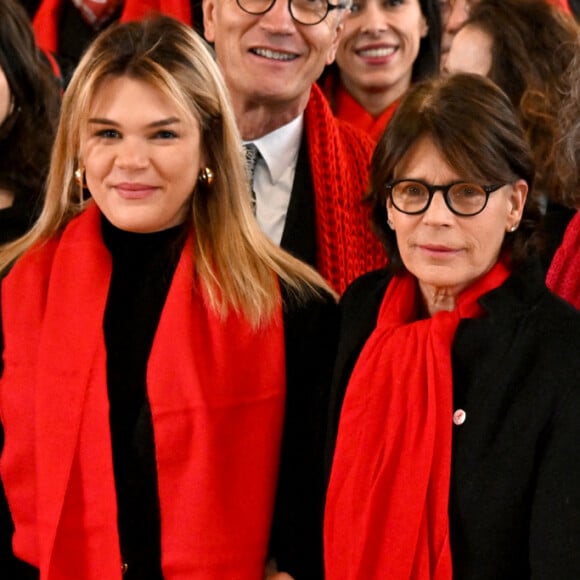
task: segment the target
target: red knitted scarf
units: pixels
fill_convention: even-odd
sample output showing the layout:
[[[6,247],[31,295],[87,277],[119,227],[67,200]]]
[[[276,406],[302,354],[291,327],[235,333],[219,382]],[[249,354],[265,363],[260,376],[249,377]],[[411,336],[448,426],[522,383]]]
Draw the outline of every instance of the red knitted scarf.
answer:
[[[372,115],[357,101],[352,96],[344,87],[341,82],[337,82],[334,96],[335,102],[335,114],[337,118],[346,121],[363,130],[376,142],[379,140],[390,120],[396,110],[399,103],[398,99],[386,108],[381,114],[376,117]]]
[[[150,12],[159,12],[175,18],[189,25],[192,24],[191,4],[189,0],[125,0],[120,21],[125,22],[140,20]],[[33,26],[37,43],[44,51],[58,53],[58,37],[60,17],[63,2],[69,0],[42,0],[33,20]]]
[[[313,85],[309,102],[305,114],[305,122],[315,196],[317,239],[317,269],[338,292],[342,293],[350,282],[364,273],[385,266],[386,255],[376,236],[372,233],[369,221],[369,209],[361,202],[368,189],[368,169],[374,145],[371,139],[361,131],[335,118],[328,103],[317,85]]]
[[[39,568],[44,580],[121,580],[121,570],[106,385],[106,356],[102,325],[111,272],[110,256],[101,240],[99,212],[94,205],[67,226],[61,238],[53,240],[21,257],[2,285],[2,314],[5,337],[5,369],[0,384],[0,410],[6,438],[0,469],[15,527],[13,543],[15,555]],[[147,391],[153,418],[161,516],[162,566],[165,580],[192,578],[199,580],[254,580],[263,576],[276,486],[285,396],[284,344],[281,309],[271,322],[255,332],[244,319],[232,313],[225,321],[209,309],[194,281],[190,238],[180,258],[160,320],[148,364]]]
[[[452,396],[451,346],[460,319],[481,315],[477,299],[503,282],[509,273],[499,262],[491,271],[460,295],[455,311],[438,313],[428,319],[418,320],[420,298],[416,279],[409,274],[392,279],[383,300],[376,327],[362,350],[351,377],[343,406],[325,513],[325,560],[327,580],[452,580],[452,571],[449,541],[448,507],[451,455]]]
[[[580,212],[577,212],[566,228],[562,243],[555,254],[547,274],[546,282],[548,287],[555,293],[579,309],[580,309]]]

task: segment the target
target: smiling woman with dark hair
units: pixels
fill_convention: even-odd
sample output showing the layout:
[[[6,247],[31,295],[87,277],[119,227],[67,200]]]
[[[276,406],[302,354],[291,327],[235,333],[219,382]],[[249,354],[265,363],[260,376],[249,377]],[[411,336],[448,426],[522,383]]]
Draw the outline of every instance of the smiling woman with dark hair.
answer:
[[[375,141],[379,139],[401,98],[412,83],[425,79],[438,72],[441,28],[439,0],[355,0],[343,23],[343,32],[336,55],[336,61],[326,69],[320,82],[336,116],[368,132]]]
[[[538,216],[533,200],[534,168],[530,150],[509,99],[490,81],[481,76],[460,74],[448,78],[414,85],[404,99],[375,150],[371,166],[371,197],[374,224],[389,254],[389,268],[368,274],[355,281],[341,298],[342,319],[334,389],[333,433],[337,431],[325,512],[325,559],[327,580],[423,580],[535,578],[580,579],[580,382],[580,360],[576,353],[580,339],[580,314],[546,290],[537,256],[539,241],[534,234]]]

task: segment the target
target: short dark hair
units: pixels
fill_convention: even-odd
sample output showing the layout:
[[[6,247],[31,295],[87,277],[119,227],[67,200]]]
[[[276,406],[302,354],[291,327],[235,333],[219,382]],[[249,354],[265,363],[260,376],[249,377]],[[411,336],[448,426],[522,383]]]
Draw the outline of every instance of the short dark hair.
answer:
[[[412,86],[403,99],[374,151],[370,171],[370,191],[368,199],[372,206],[372,225],[387,251],[390,269],[394,272],[403,268],[394,232],[387,226],[386,194],[385,183],[393,180],[396,167],[402,163],[413,146],[423,137],[429,137],[450,166],[462,178],[483,183],[507,183],[522,179],[527,182],[530,190],[520,226],[515,232],[506,234],[503,246],[515,263],[520,262],[539,249],[539,238],[536,234],[540,214],[531,194],[534,181],[534,166],[530,149],[518,120],[517,114],[506,95],[492,82],[482,76],[471,74],[458,74],[445,78],[427,80]]]

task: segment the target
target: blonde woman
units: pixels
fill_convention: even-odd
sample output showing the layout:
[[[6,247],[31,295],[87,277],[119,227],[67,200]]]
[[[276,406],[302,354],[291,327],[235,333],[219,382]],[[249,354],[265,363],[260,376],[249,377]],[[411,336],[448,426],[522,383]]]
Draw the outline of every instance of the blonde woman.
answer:
[[[65,94],[43,210],[31,232],[4,249],[0,257],[2,280],[3,373],[0,385],[0,414],[4,437],[0,470],[6,501],[2,507],[0,570],[2,577],[15,577],[22,569],[50,580],[59,578],[92,579],[260,579],[266,574],[279,578],[316,577],[320,568],[322,493],[321,455],[328,373],[334,353],[335,303],[326,284],[313,270],[284,253],[263,236],[253,218],[241,144],[219,72],[203,41],[189,28],[168,17],[112,27],[101,35],[82,59]]]

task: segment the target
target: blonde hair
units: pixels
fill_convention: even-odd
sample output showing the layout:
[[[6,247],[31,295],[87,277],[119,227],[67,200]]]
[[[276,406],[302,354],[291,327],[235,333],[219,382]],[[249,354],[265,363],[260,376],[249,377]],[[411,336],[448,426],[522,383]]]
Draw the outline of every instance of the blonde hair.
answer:
[[[157,16],[143,21],[112,26],[98,37],[80,61],[64,95],[60,120],[53,151],[44,204],[40,217],[28,234],[1,249],[0,256],[0,272],[4,271],[26,250],[61,231],[70,220],[84,210],[83,191],[73,176],[79,165],[82,129],[87,122],[92,97],[100,84],[107,78],[125,76],[146,82],[161,91],[185,112],[195,117],[200,125],[205,160],[215,176],[211,186],[197,185],[192,194],[190,211],[194,237],[195,271],[212,307],[224,317],[231,310],[240,311],[255,326],[269,319],[279,304],[276,274],[299,301],[321,290],[332,292],[320,275],[273,244],[260,230],[250,208],[250,192],[241,141],[222,77],[207,45],[192,29],[169,17]]]

